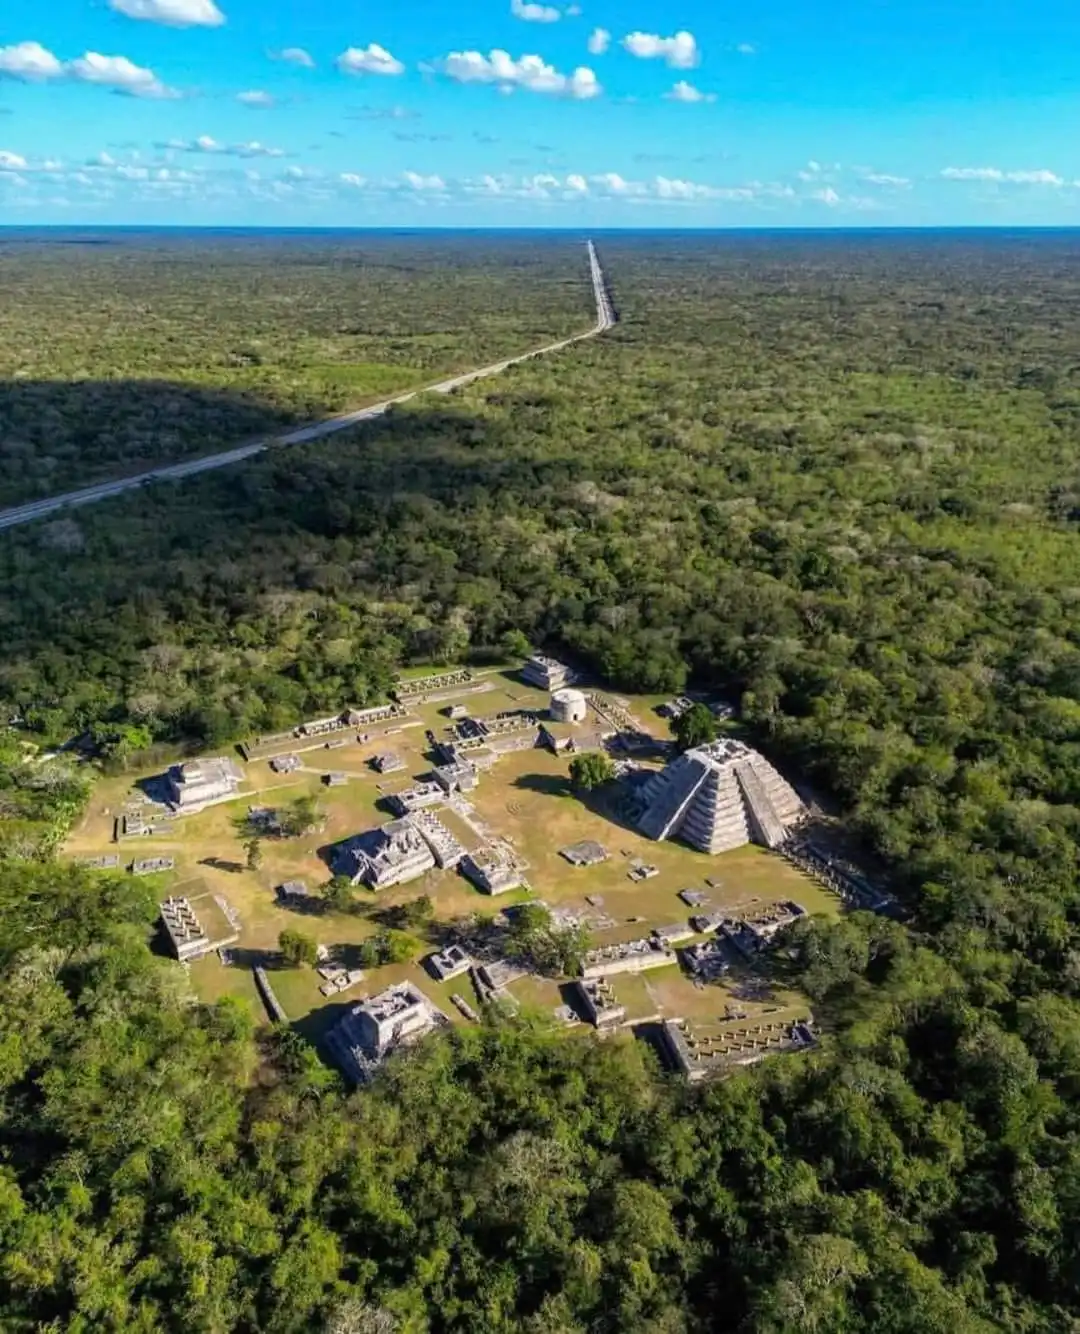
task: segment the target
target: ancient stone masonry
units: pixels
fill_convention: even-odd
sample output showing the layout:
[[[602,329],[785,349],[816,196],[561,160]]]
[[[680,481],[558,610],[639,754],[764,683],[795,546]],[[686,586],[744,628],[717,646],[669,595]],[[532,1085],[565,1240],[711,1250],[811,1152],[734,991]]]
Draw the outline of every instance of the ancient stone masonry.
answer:
[[[765,949],[780,930],[806,914],[806,910],[801,905],[787,900],[736,918],[727,918],[720,924],[719,931],[747,956],[752,957]]]
[[[319,738],[350,729],[360,729],[408,718],[408,711],[396,702],[361,710],[350,708],[329,717],[305,721],[289,731],[250,738],[241,744],[240,751],[246,761],[264,758],[276,758],[272,753],[295,742],[300,750],[313,749]]]
[[[588,718],[588,702],[584,693],[575,689],[566,688],[552,692],[549,710],[552,721],[570,724],[581,724]]]
[[[473,673],[468,669],[461,670],[408,679],[400,679],[394,684],[393,693],[399,701],[409,700],[414,701],[421,697],[460,687],[468,687],[474,682]]]
[[[390,795],[387,800],[395,813],[404,816],[445,802],[447,795],[443,788],[436,782],[421,782],[408,789]]]
[[[888,892],[874,885],[860,869],[830,848],[825,842],[801,834],[786,843],[781,850],[784,856],[795,865],[812,876],[835,894],[848,906],[892,916],[900,916],[900,906]]]
[[[186,898],[170,898],[161,904],[161,918],[174,953],[181,962],[200,956],[209,950],[210,944],[208,937]]]
[[[376,771],[381,774],[386,775],[405,770],[407,766],[404,758],[394,752],[383,752],[374,757],[372,764]]]
[[[354,884],[362,882],[374,891],[382,890],[416,879],[435,867],[436,861],[428,843],[409,819],[401,819],[367,832],[349,841],[338,850],[337,869],[350,877]]]
[[[175,859],[168,857],[155,857],[136,860],[132,863],[131,870],[134,875],[140,876],[170,871],[175,868]]]
[[[329,1033],[326,1040],[327,1046],[347,1078],[356,1085],[368,1082],[382,1063],[396,1051],[415,1043],[435,1029],[448,1023],[445,1015],[433,1005],[414,984],[407,982],[392,987],[352,1008]]]
[[[588,867],[598,865],[608,860],[609,853],[601,844],[593,840],[584,840],[578,843],[560,849],[560,855],[572,865],[580,867]]]
[[[600,947],[586,953],[583,970],[583,979],[590,980],[625,972],[637,973],[678,963],[675,953],[657,938],[651,937],[620,944]]]
[[[663,1050],[673,1067],[692,1083],[723,1073],[737,1066],[755,1063],[776,1052],[805,1050],[815,1044],[811,1018],[787,1020],[727,1029],[710,1033],[683,1019],[665,1019],[661,1029]]]
[[[659,841],[678,837],[700,851],[716,854],[753,842],[772,848],[780,846],[808,812],[795,791],[763,756],[739,741],[725,740],[685,752],[645,784],[640,792],[638,826],[642,833]]]
[[[428,844],[437,866],[441,869],[450,869],[457,866],[466,856],[466,849],[443,821],[429,811],[423,811],[410,816],[410,822]]]
[[[497,845],[468,854],[461,862],[461,873],[483,892],[496,895],[516,889],[524,884],[524,875],[527,865],[507,845]]]
[[[166,776],[166,786],[170,803],[180,814],[198,811],[216,802],[229,799],[236,794],[242,780],[241,772],[231,760],[220,757],[192,761],[173,767]]]
[[[527,683],[550,693],[561,690],[573,680],[573,674],[570,668],[556,659],[540,654],[535,654],[527,662],[521,670],[522,677]]]
[[[449,980],[469,971],[473,964],[471,957],[460,945],[451,945],[441,952],[432,954],[427,961],[428,966],[436,978],[441,981]]]
[[[475,790],[479,781],[478,771],[475,766],[467,762],[458,762],[439,766],[433,772],[432,777],[448,796],[458,793],[467,793]]]
[[[118,854],[106,854],[99,856],[91,856],[78,859],[78,864],[86,869],[103,870],[119,870],[120,859]]]
[[[712,981],[726,974],[731,969],[728,953],[722,942],[714,938],[707,941],[691,945],[682,951],[682,957],[691,975],[703,981]]]
[[[294,733],[299,738],[309,738],[322,736],[346,729],[354,729],[396,720],[407,716],[407,711],[397,704],[388,704],[364,710],[348,709],[337,715],[330,717],[303,722]]]
[[[603,977],[579,981],[574,984],[574,991],[577,999],[590,1022],[598,1029],[616,1027],[626,1019],[626,1008],[618,1003],[611,987]]]

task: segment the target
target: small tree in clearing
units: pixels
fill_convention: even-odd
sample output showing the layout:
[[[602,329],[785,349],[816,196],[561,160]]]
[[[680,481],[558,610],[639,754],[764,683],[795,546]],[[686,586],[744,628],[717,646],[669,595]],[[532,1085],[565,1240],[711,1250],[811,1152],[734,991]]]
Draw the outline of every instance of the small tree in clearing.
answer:
[[[287,929],[279,934],[279,948],[284,962],[291,967],[314,966],[317,960],[318,950],[317,942],[312,938],[295,930]]]
[[[589,792],[611,781],[615,775],[614,765],[608,756],[601,752],[588,752],[574,757],[570,765],[570,779],[575,792]]]

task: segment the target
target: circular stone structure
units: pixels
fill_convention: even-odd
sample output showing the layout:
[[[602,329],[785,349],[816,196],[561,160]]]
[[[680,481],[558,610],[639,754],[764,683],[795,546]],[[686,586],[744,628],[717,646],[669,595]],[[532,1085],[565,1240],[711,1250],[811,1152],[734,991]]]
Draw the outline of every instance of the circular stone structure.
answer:
[[[572,689],[563,689],[553,693],[551,697],[550,710],[552,719],[557,722],[575,724],[584,722],[588,714],[588,706],[586,698],[582,692]]]

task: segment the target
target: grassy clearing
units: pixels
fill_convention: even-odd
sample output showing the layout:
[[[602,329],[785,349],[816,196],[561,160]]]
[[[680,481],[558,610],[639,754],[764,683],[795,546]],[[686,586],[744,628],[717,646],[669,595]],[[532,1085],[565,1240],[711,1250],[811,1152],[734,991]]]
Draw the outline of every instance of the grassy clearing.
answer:
[[[421,965],[431,943],[417,936],[412,962],[373,970],[353,992],[326,1002],[314,971],[277,969],[277,941],[282,929],[296,928],[343,955],[380,928],[363,913],[429,894],[435,903],[437,921],[447,922],[477,911],[493,912],[530,897],[525,891],[491,900],[457,874],[440,871],[377,897],[358,890],[359,914],[303,912],[281,906],[274,890],[287,880],[301,880],[316,890],[330,879],[326,858],[330,845],[389,819],[384,798],[431,770],[424,732],[445,727],[448,702],[464,702],[476,716],[517,708],[543,709],[547,696],[522,684],[511,670],[498,669],[480,678],[490,690],[415,706],[411,725],[376,734],[366,743],[304,753],[302,771],[278,777],[262,759],[245,766],[245,792],[236,800],[181,819],[173,837],[120,845],[122,856],[170,855],[178,865],[170,883],[186,893],[222,894],[240,915],[242,926],[235,967],[225,968],[214,955],[191,966],[192,986],[205,1001],[233,994],[263,1013],[251,976],[251,962],[269,962],[275,991],[291,1018],[317,1037],[349,1001],[407,979],[419,984],[456,1024],[464,1020],[449,999],[455,990],[474,1002],[468,978],[437,984]],[[593,931],[595,944],[608,944],[643,936],[655,927],[686,920],[689,910],[677,895],[691,887],[708,893],[711,908],[736,911],[780,899],[794,898],[812,912],[836,913],[836,903],[824,890],[774,855],[750,846],[714,859],[679,845],[653,843],[614,819],[602,802],[584,803],[569,791],[566,759],[538,749],[504,756],[470,797],[472,822],[511,842],[528,862],[533,894],[551,904],[595,914],[585,897],[600,898],[611,925]],[[740,986],[698,988],[673,967],[642,977],[618,977],[614,986],[631,1019],[673,1014],[705,1019],[721,1017]],[[249,871],[238,821],[250,805],[282,805],[304,795],[317,795],[323,815],[319,828],[301,839],[262,840],[259,869]],[[133,776],[103,779],[66,851],[76,857],[112,850],[113,823],[131,789]],[[558,983],[525,978],[512,989],[523,1006],[548,1013],[563,1002]],[[592,868],[573,868],[559,854],[560,847],[588,838],[601,842],[611,854],[606,864]],[[654,713],[658,698],[626,700],[632,713],[660,739],[668,734],[667,724]],[[370,758],[390,747],[406,758],[407,770],[384,780],[371,769]],[[483,842],[466,821],[450,810],[440,814],[469,849]],[[658,867],[659,875],[639,885],[627,878],[631,863],[639,858]],[[350,774],[348,785],[330,790],[320,780],[330,769]]]

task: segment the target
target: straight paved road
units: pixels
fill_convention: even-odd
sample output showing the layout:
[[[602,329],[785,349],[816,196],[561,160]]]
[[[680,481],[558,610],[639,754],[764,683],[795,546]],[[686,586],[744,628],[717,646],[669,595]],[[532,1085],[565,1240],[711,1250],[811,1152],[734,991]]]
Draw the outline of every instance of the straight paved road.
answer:
[[[140,487],[150,482],[181,479],[235,464],[274,448],[309,443],[381,416],[392,406],[406,402],[425,392],[447,393],[480,379],[498,374],[513,365],[557,351],[605,332],[615,324],[617,317],[610,301],[604,276],[594,245],[590,239],[588,253],[596,307],[596,324],[585,332],[485,367],[471,371],[420,390],[402,394],[371,406],[325,420],[281,436],[255,442],[216,454],[156,468],[124,478],[98,484],[0,511],[0,529],[21,525],[53,514],[66,508],[87,505]]]

